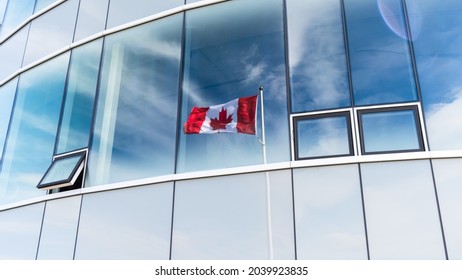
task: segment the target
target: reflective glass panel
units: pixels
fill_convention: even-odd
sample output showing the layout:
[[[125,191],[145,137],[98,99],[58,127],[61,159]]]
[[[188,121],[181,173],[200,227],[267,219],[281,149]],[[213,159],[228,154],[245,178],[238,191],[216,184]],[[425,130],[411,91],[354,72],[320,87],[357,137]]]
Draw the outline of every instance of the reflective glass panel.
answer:
[[[40,233],[44,208],[44,203],[40,203],[0,212],[0,259],[5,260],[18,260],[22,259],[27,260],[34,260],[36,256]]]
[[[268,259],[269,255],[267,215],[271,216],[274,254],[274,259],[294,259],[294,251],[293,216],[292,212],[290,172],[271,172],[267,182],[264,173],[259,173],[183,181],[177,182],[175,190],[175,204],[172,247],[172,259]],[[271,212],[267,213],[266,186],[266,181],[270,187]]]
[[[445,238],[449,259],[453,259],[462,260],[462,214],[462,203],[461,205],[462,197],[462,159],[446,159],[444,160],[434,160],[432,161],[438,195],[439,203],[444,229]]]
[[[180,6],[184,4],[184,0],[167,0],[169,1],[161,0],[133,0],[129,1],[123,0],[111,0],[110,2],[108,15],[107,28],[109,28],[148,16],[176,7]]]
[[[297,259],[367,259],[366,239],[358,169],[356,165],[338,166],[295,169],[293,174],[294,178],[294,197],[297,237]]]
[[[75,259],[120,259],[124,260],[161,259],[169,259],[172,213],[173,189],[173,183],[145,186],[84,195],[82,205],[76,249]]]
[[[88,147],[90,129],[92,120],[94,103],[96,91],[102,44],[102,39],[77,48],[72,51],[71,61],[64,104],[57,146],[57,154]]]
[[[15,104],[12,117],[10,129],[6,145],[0,179],[0,203],[15,201],[43,194],[43,191],[35,189],[52,161],[58,125],[69,58],[69,52],[58,57],[34,68],[24,73],[20,76]]]
[[[296,159],[310,158],[332,156],[349,155],[353,155],[353,150],[351,138],[350,118],[348,113],[341,113],[337,114],[331,114],[310,116],[302,117],[295,119],[296,125],[295,135]]]
[[[340,3],[338,0],[318,0],[312,1],[296,0],[287,2],[290,74],[291,82],[291,106],[293,112],[298,112],[332,108],[337,108],[350,106],[350,96],[346,65],[346,59]]]
[[[55,51],[67,46],[72,42],[79,0],[67,0],[67,1],[50,11],[32,21],[24,57],[23,65],[26,65]]]
[[[91,186],[174,173],[175,141],[177,125],[177,113],[182,21],[183,15],[179,14],[162,19],[107,37],[105,42],[104,57],[95,124],[93,141],[90,153],[87,184]]]
[[[417,100],[415,85],[402,9],[401,0],[380,0],[376,1],[366,0],[345,0],[345,8],[352,80],[353,86],[354,100],[356,105],[365,105],[411,101]]]
[[[60,158],[55,159],[48,170],[45,174],[38,187],[43,188],[48,187],[53,184],[68,183],[75,177],[79,175],[75,172],[81,171],[83,160],[84,155],[80,154],[76,155]]]
[[[0,87],[0,163],[2,158],[5,141],[6,138],[12,110],[15,94],[16,93],[17,79],[15,79]]]
[[[0,29],[1,31],[1,26],[3,23],[3,21],[8,0],[0,0]]]
[[[456,0],[447,0],[443,1],[433,0],[406,0],[407,4],[418,72],[419,73],[423,105],[426,121],[426,127],[429,140],[430,150],[439,150],[462,149],[462,124],[462,73],[462,18],[460,12],[462,8],[462,1]]]
[[[80,4],[79,8],[74,37],[74,41],[78,41],[88,36],[95,34],[104,30],[106,23],[106,18],[109,0],[101,0],[97,1],[91,0],[80,0]]]
[[[415,109],[408,109],[406,110],[378,111],[364,111],[359,113],[361,135],[362,139],[363,153],[371,153],[397,151],[408,151],[423,150],[421,134],[416,121],[416,114]]]
[[[375,259],[445,259],[445,253],[432,176],[430,165],[428,161],[403,161],[399,162],[393,162],[366,164],[361,164],[361,172],[364,195],[365,210],[370,258]]]
[[[0,72],[0,81],[14,74],[21,67],[27,38],[29,29],[29,25],[27,25],[17,32],[11,37],[6,41],[0,44],[0,59],[1,63]]]
[[[290,150],[285,75],[284,40],[282,14],[282,0],[258,0],[254,1],[236,0],[187,11],[186,16],[185,61],[181,119],[181,123],[185,122],[193,106],[204,107],[225,103],[236,98],[257,94],[260,85],[264,87],[265,122],[267,154],[268,162],[276,162],[290,160]],[[176,169],[180,172],[231,167],[262,163],[262,146],[253,135],[223,133],[204,135],[185,135],[180,130],[179,163]],[[259,108],[257,124],[261,124],[261,114]],[[257,135],[261,135],[260,126]]]
[[[34,8],[35,0],[18,0],[14,1],[7,1],[9,2],[7,6],[6,11],[3,22],[1,26],[0,33],[0,38],[3,38],[11,32],[27,19],[27,18],[31,16]]]
[[[36,13],[47,7],[55,2],[59,1],[57,0],[36,0],[34,11],[34,13]]]
[[[77,196],[73,197],[47,201],[43,220],[43,224],[40,237],[40,242],[38,252],[37,259],[60,260],[72,260],[74,255],[74,251],[81,201],[81,196]]]

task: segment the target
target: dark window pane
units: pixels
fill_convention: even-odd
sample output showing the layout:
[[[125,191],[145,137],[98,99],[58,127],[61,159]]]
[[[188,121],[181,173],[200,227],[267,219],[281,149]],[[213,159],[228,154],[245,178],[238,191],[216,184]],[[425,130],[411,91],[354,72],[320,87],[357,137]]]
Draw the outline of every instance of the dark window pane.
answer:
[[[97,82],[100,59],[102,44],[102,39],[80,47],[72,51],[72,56],[63,111],[57,148],[57,153],[62,153],[87,147],[88,143],[93,111]]]
[[[417,96],[415,86],[402,10],[401,0],[376,1],[364,0],[345,0],[345,6],[353,88],[355,105],[365,105],[411,101],[417,100]]]
[[[182,20],[183,14],[178,14],[106,37],[104,52],[104,58],[100,84],[93,140],[90,150],[87,185],[96,185],[137,179],[173,173],[174,169],[175,140],[177,125],[177,113]]]
[[[302,117],[296,120],[296,157],[297,159],[343,155],[351,155],[353,152],[351,139],[349,114],[345,113],[320,116],[319,115],[308,117]]]
[[[242,1],[238,0],[188,11],[186,17],[185,60],[182,107],[182,123],[185,122],[193,106],[204,107],[218,104],[257,93],[260,85],[265,87],[265,122],[268,163],[289,160],[290,151],[285,76],[282,13],[282,0],[272,0]],[[180,135],[178,172],[240,166],[262,163],[262,145],[251,135],[221,133],[210,135]],[[257,123],[261,124],[259,111]]]
[[[359,112],[363,144],[363,153],[369,153],[393,151],[404,151],[421,150],[423,149],[420,130],[417,125],[415,109],[409,109],[405,110],[379,111],[369,111]]]
[[[293,112],[299,112],[351,106],[347,74],[345,50],[342,21],[340,9],[340,0],[317,0],[313,1],[297,0],[295,1],[287,1],[290,75],[291,81],[291,106]]]
[[[462,19],[461,13],[462,7],[462,0],[406,0],[412,33],[416,60],[419,75],[426,122],[426,127],[429,140],[430,150],[445,150],[462,149],[462,109]]]
[[[69,57],[69,52],[58,57],[32,69],[24,73],[20,76],[16,98],[0,176],[0,187],[2,194],[0,202],[10,202],[42,195],[43,191],[35,189],[51,162],[54,150],[61,108]]]

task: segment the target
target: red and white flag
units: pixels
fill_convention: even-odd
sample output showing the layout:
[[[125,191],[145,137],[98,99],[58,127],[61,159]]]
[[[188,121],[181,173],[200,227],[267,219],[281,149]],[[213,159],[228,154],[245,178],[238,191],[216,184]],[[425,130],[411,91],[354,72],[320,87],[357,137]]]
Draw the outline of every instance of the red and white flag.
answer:
[[[253,96],[245,97],[235,99],[224,104],[215,105],[207,107],[193,107],[188,119],[184,124],[184,133],[189,134],[197,134],[202,133],[206,134],[226,132],[231,133],[235,133],[256,134],[256,113],[257,95]]]

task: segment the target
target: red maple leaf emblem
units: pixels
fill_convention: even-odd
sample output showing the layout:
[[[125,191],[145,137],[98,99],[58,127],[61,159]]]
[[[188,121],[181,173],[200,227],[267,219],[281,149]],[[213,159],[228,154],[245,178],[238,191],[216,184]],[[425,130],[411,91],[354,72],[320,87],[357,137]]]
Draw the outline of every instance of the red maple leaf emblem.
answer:
[[[226,129],[226,125],[232,122],[232,114],[228,116],[227,115],[227,111],[223,106],[221,110],[219,113],[218,119],[216,118],[211,119],[210,122],[210,126],[211,126],[213,130],[224,129]]]

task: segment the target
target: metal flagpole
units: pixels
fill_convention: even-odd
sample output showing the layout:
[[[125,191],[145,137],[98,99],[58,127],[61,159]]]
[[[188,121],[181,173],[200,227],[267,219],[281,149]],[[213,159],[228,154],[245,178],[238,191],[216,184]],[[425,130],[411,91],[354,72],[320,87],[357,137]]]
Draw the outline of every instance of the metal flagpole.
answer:
[[[269,172],[267,171],[265,172],[266,194],[267,217],[268,239],[269,253],[269,257],[271,260],[274,259],[273,254],[273,240],[272,233],[271,200],[271,194],[270,185]],[[263,162],[265,165],[267,164],[266,151],[265,132],[264,113],[263,87],[261,85],[259,88],[260,97],[261,115],[261,121],[262,133],[261,140],[259,140],[262,145]]]

